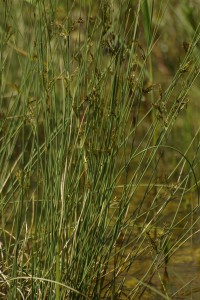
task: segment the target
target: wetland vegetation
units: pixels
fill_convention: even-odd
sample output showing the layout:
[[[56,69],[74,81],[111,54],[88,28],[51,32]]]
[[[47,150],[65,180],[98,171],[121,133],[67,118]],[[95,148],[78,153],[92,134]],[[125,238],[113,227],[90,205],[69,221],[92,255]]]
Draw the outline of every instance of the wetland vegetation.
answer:
[[[0,182],[0,299],[32,299],[36,300],[85,299],[199,299],[200,291],[198,279],[200,274],[200,226],[199,217],[200,145],[199,97],[200,47],[199,0],[166,1],[154,0],[62,0],[5,0],[0,2],[0,159],[1,163]]]

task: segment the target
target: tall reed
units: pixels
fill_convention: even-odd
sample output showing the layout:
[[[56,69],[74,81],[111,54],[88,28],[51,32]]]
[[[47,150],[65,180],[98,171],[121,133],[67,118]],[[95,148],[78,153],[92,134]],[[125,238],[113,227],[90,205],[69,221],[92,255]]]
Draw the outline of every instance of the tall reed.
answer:
[[[150,285],[154,277],[159,276],[164,265],[166,270],[170,259],[179,248],[198,232],[199,136],[199,125],[183,150],[171,136],[178,134],[179,122],[186,107],[190,105],[187,96],[199,74],[198,44],[200,35],[198,25],[195,29],[186,53],[166,84],[164,77],[159,83],[156,71],[156,57],[162,25],[170,7],[151,0],[151,7],[147,1],[113,1],[109,0],[93,1],[38,1],[5,1],[0,4],[1,18],[0,24],[1,52],[0,60],[1,120],[1,170],[0,182],[1,193],[0,210],[1,270],[0,293],[6,299],[140,299],[148,290],[164,299],[170,299],[174,296],[165,288],[161,290]],[[193,191],[193,204],[183,212],[184,203]],[[140,259],[146,259],[147,263],[141,267],[142,271],[137,271]],[[127,288],[127,282],[134,279]]]

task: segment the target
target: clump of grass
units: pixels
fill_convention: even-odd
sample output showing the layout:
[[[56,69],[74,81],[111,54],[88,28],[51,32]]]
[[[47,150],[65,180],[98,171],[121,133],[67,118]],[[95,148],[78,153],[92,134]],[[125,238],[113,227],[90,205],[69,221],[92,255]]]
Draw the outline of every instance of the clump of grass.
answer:
[[[0,61],[1,75],[0,85],[1,93],[1,200],[0,204],[1,214],[1,273],[0,290],[3,298],[14,299],[139,299],[149,290],[167,300],[174,296],[161,278],[162,291],[150,285],[156,275],[159,279],[164,265],[166,275],[171,256],[185,243],[198,232],[198,185],[199,128],[184,149],[179,149],[174,139],[171,143],[172,132],[177,133],[177,123],[183,110],[190,105],[187,96],[199,73],[199,58],[196,52],[199,38],[198,25],[185,55],[168,85],[156,80],[154,56],[158,47],[161,23],[168,8],[162,4],[148,6],[148,1],[138,1],[134,4],[103,0],[98,3],[91,1],[51,1],[47,4],[42,1],[5,2],[1,4],[1,57]],[[183,212],[185,198],[193,192],[193,205]],[[140,273],[135,270],[142,257],[148,261]],[[134,283],[127,287],[130,276],[135,278]],[[146,41],[142,36],[146,31]]]

